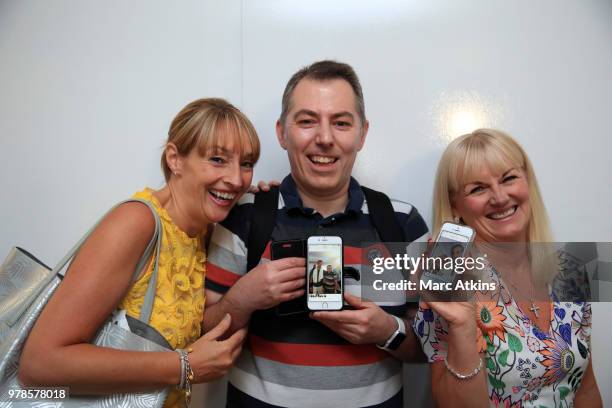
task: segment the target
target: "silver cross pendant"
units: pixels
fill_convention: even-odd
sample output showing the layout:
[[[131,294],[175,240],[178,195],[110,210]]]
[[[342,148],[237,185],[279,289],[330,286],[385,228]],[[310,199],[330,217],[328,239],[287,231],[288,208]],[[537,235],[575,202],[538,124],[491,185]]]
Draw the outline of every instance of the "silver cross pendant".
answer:
[[[532,302],[530,310],[535,314],[536,318],[539,318],[538,310],[541,308],[537,306]]]

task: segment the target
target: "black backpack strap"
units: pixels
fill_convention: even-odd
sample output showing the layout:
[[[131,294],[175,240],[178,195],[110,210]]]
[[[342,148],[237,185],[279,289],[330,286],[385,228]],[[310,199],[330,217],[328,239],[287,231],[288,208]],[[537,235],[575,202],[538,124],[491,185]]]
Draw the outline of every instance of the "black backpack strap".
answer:
[[[387,195],[381,192],[362,186],[361,187],[365,196],[368,207],[368,211],[373,225],[377,231],[380,237],[382,242],[403,242],[405,239],[404,233],[397,219],[391,202]]]
[[[261,191],[255,195],[255,199],[252,213],[247,245],[247,271],[249,271],[258,265],[262,255],[274,229],[278,206],[279,190],[278,186],[272,186],[268,192]]]
[[[377,231],[383,243],[396,242],[404,242],[406,237],[398,221],[392,204],[388,196],[384,193],[361,186],[365,196],[368,207],[368,211],[373,225]],[[404,316],[409,306],[405,304],[396,308],[392,311],[383,306],[384,310],[396,316]],[[385,245],[392,256],[398,254],[398,248],[394,248],[389,245]]]

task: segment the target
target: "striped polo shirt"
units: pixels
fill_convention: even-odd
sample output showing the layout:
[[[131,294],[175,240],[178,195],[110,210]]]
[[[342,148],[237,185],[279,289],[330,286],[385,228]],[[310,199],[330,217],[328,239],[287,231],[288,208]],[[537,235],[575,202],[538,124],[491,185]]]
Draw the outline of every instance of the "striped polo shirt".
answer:
[[[386,352],[371,345],[355,345],[348,342],[306,314],[288,317],[278,317],[273,310],[256,311],[251,318],[248,337],[243,351],[229,374],[227,407],[402,407],[402,363]],[[365,197],[357,181],[351,177],[349,188],[349,201],[345,211],[325,218],[314,210],[303,206],[293,179],[290,174],[283,181],[280,187],[278,210],[274,229],[260,262],[270,262],[270,241],[301,239],[317,235],[342,236],[344,247],[344,264],[361,272],[362,248],[368,243],[381,241],[371,222]],[[226,220],[216,226],[208,249],[206,288],[224,294],[247,270],[247,246],[254,196],[249,193],[233,208]],[[417,210],[407,203],[392,200],[397,219],[408,242],[421,238],[427,233],[427,227]],[[386,299],[378,304],[388,312],[400,316],[406,311],[406,297],[400,294],[399,298]],[[359,283],[345,277],[345,291],[360,295]]]

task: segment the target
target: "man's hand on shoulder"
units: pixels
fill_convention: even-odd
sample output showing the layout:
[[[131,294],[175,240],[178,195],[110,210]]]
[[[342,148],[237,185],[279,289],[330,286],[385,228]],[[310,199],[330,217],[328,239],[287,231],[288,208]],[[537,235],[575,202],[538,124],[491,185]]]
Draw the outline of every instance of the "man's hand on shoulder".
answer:
[[[251,185],[249,189],[248,190],[249,193],[253,193],[253,194],[257,193],[261,191],[266,192],[270,191],[270,188],[280,186],[281,182],[277,180],[271,180],[267,182],[262,180],[257,183],[257,185]]]

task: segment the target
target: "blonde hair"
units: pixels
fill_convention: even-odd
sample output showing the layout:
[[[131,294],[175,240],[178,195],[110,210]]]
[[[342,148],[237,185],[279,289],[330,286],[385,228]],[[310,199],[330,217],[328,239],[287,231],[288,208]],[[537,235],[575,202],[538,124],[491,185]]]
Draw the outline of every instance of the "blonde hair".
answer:
[[[509,167],[520,168],[525,172],[529,191],[530,215],[527,238],[528,244],[539,243],[549,243],[553,240],[549,220],[532,165],[527,155],[521,146],[510,136],[498,130],[490,129],[478,129],[470,133],[457,138],[450,143],[442,155],[437,170],[433,196],[433,234],[437,236],[443,223],[448,221],[453,222],[452,201],[453,195],[459,192],[461,187],[486,165],[493,172],[505,172]],[[550,257],[535,253],[534,248],[541,248],[543,253],[549,253],[544,244],[530,245],[531,266],[537,278],[542,278],[542,273],[546,275],[543,279],[548,281],[551,270]],[[536,271],[545,271],[540,273]]]
[[[166,144],[173,143],[182,157],[190,153],[193,148],[197,147],[200,154],[204,155],[208,150],[225,144],[223,139],[227,140],[228,135],[233,135],[241,155],[248,155],[253,164],[258,160],[260,153],[260,143],[255,128],[247,117],[238,109],[226,100],[219,98],[207,98],[196,100],[185,106],[176,116],[171,123]],[[170,179],[171,171],[166,161],[165,148],[161,158],[161,165],[166,181]]]

